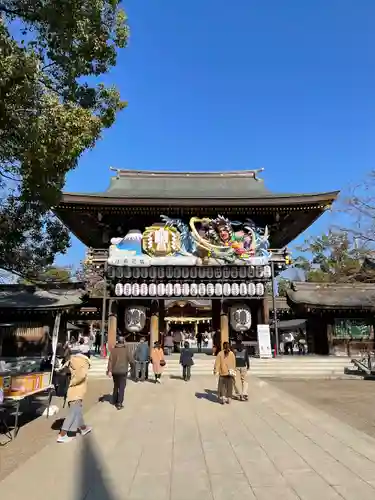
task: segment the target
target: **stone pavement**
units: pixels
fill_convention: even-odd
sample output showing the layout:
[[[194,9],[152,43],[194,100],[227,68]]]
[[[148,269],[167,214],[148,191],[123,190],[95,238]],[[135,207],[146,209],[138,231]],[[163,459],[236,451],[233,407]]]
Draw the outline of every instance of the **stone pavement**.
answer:
[[[38,500],[42,497],[57,500],[226,500],[234,499],[283,500],[301,499],[306,500],[371,500],[375,499],[375,439],[255,378],[250,383],[250,403],[233,401],[231,405],[224,407],[216,403],[212,392],[215,388],[215,377],[198,377],[189,383],[174,379],[165,379],[160,387],[150,383],[128,385],[126,397],[126,408],[120,413],[107,403],[99,403],[87,413],[88,420],[96,427],[92,434],[63,446],[53,442],[31,458],[0,483],[0,500]]]

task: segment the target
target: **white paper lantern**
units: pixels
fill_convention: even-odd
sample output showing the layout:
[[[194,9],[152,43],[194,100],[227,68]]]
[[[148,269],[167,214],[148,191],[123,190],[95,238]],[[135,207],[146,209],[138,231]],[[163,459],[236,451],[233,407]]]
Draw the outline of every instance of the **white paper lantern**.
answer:
[[[140,286],[140,295],[143,296],[143,297],[148,295],[148,285],[146,283],[142,283]]]
[[[130,296],[132,291],[132,288],[130,283],[125,283],[124,286],[123,291],[123,295],[126,296]]]
[[[148,277],[148,268],[144,267],[143,266],[140,270],[141,274],[141,277],[145,279],[146,278]]]
[[[206,285],[204,283],[200,283],[198,286],[198,293],[201,297],[202,296],[206,295]]]
[[[182,272],[181,267],[175,267],[173,271],[173,275],[175,279],[180,279],[181,277]]]
[[[181,293],[182,291],[180,283],[175,283],[173,289],[173,294],[176,296],[181,296]]]
[[[190,286],[190,295],[193,296],[197,296],[198,292],[198,285],[196,283],[192,283]]]
[[[184,267],[181,269],[182,273],[182,277],[185,279],[189,278],[190,273],[190,269],[186,267]]]
[[[219,267],[215,267],[214,270],[214,275],[216,279],[220,279],[222,276],[222,269]]]
[[[158,278],[162,278],[161,279],[165,277],[165,271],[163,267],[159,267],[157,270],[157,274]]]
[[[148,288],[148,292],[150,296],[156,296],[157,292],[157,285],[155,283],[151,283]]]
[[[159,283],[157,286],[157,295],[160,296],[164,296],[165,294],[165,285],[163,283]]]
[[[173,294],[173,284],[171,283],[167,283],[165,287],[165,292],[167,296],[172,296]]]
[[[231,285],[228,283],[224,283],[223,288],[223,295],[226,296],[230,296],[231,294]]]
[[[212,279],[214,275],[214,271],[212,267],[207,267],[206,270],[206,274],[207,278]]]
[[[123,270],[123,277],[127,279],[131,278],[131,268],[128,267],[124,267]]]
[[[258,278],[262,278],[264,274],[264,271],[263,266],[256,266],[255,271],[255,276]]]
[[[116,279],[117,278],[122,278],[123,276],[123,267],[116,267],[115,272]]]
[[[215,286],[215,296],[222,296],[222,284],[220,283],[216,283]]]
[[[182,287],[182,294],[183,296],[188,297],[190,294],[190,287],[188,283],[184,283]]]
[[[237,267],[233,267],[231,269],[230,268],[231,278],[235,279],[238,278],[238,269]]]
[[[132,286],[132,295],[135,296],[139,296],[140,292],[140,287],[138,283],[134,283]]]
[[[256,286],[256,295],[263,296],[264,294],[264,285],[261,283],[257,283]]]
[[[233,283],[231,287],[231,294],[234,296],[238,296],[239,294],[239,285],[237,283]]]
[[[173,278],[173,267],[169,266],[167,266],[166,271],[166,277],[169,279]]]
[[[255,275],[255,270],[254,266],[249,266],[247,270],[247,274],[248,278],[253,278]]]
[[[246,283],[240,283],[239,288],[239,292],[241,296],[247,296],[248,292]]]
[[[122,296],[123,294],[123,288],[124,288],[122,284],[121,283],[117,283],[115,286],[115,295],[118,296]]]
[[[138,279],[140,277],[141,273],[140,268],[136,267],[132,269],[132,273],[134,278]]]
[[[248,286],[248,295],[253,296],[254,296],[256,292],[256,288],[254,283],[249,283]]]
[[[201,267],[199,268],[198,269],[198,277],[202,279],[206,277],[206,269],[205,267]]]
[[[264,267],[264,277],[266,278],[270,278],[271,276],[271,266],[267,265],[265,266]]]
[[[198,273],[197,268],[193,267],[191,268],[190,269],[190,277],[194,279],[197,278]]]
[[[239,277],[243,279],[246,278],[247,274],[247,270],[245,266],[243,266],[239,268]]]
[[[149,276],[151,279],[155,279],[157,275],[157,269],[155,267],[151,267],[150,269],[149,267]]]
[[[212,296],[213,296],[215,292],[215,288],[213,284],[212,283],[208,283],[206,287],[206,291],[207,295],[211,297]]]
[[[223,277],[224,279],[228,279],[230,276],[230,269],[227,267],[226,266],[223,270]]]

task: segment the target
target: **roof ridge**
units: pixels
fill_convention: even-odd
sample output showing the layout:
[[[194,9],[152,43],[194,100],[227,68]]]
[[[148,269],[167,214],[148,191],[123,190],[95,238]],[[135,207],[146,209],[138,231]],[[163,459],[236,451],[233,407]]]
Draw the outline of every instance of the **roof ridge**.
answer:
[[[165,176],[174,177],[231,177],[235,176],[252,178],[258,181],[263,180],[258,177],[258,174],[264,171],[264,168],[245,170],[221,171],[211,171],[213,172],[205,171],[169,171],[147,170],[118,169],[110,166],[110,170],[116,172],[118,178],[121,177],[161,177]]]

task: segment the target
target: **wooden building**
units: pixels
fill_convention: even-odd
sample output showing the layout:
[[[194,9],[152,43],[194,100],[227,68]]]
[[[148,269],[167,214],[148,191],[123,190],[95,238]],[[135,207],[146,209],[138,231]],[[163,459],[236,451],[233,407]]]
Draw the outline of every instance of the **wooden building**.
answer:
[[[0,357],[4,358],[18,356],[39,356],[46,353],[50,342],[56,315],[59,311],[63,315],[60,324],[61,337],[66,331],[66,324],[69,319],[73,319],[78,316],[82,317],[81,309],[83,292],[82,285],[68,283],[56,285],[52,284],[36,286],[30,285],[0,285]]]
[[[316,283],[294,282],[287,292],[288,304],[298,317],[306,318],[306,325],[307,335],[310,351],[319,354],[352,355],[367,350],[374,350],[375,297],[375,284],[361,283],[336,284],[328,283]]]
[[[246,333],[259,324],[269,324],[269,305],[266,288],[272,273],[272,261],[279,262],[283,259],[282,250],[324,212],[337,197],[338,192],[311,194],[276,194],[269,191],[256,170],[225,172],[169,172],[117,170],[107,190],[101,193],[65,193],[55,211],[72,233],[90,249],[89,265],[99,274],[103,269],[111,286],[107,302],[109,312],[108,329],[109,345],[114,345],[117,328],[124,329],[137,335],[150,332],[150,343],[158,340],[160,332],[165,332],[165,300],[211,300],[211,324],[213,329],[221,332],[221,342],[227,340],[231,330]]]

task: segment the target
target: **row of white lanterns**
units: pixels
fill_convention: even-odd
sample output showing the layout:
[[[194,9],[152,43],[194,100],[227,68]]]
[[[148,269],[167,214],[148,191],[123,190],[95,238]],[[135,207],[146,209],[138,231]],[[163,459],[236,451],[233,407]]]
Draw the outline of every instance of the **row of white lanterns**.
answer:
[[[223,278],[227,279],[231,278],[235,279],[240,278],[262,278],[269,279],[271,276],[271,268],[268,264],[264,266],[248,266],[218,267],[184,267],[178,266],[156,267],[109,267],[109,276],[121,278],[149,278],[153,279],[157,278],[180,279],[196,278],[219,279]]]
[[[216,284],[210,283],[207,284],[203,283],[186,283],[182,284],[178,283],[161,283],[157,284],[153,283],[149,284],[144,283],[140,284],[136,283],[117,283],[115,287],[115,296],[133,296],[137,297],[158,296],[176,296],[180,297],[183,296],[187,297],[192,296],[207,296],[211,297],[218,296],[264,296],[265,288],[263,283],[223,283],[225,284],[217,283]]]

